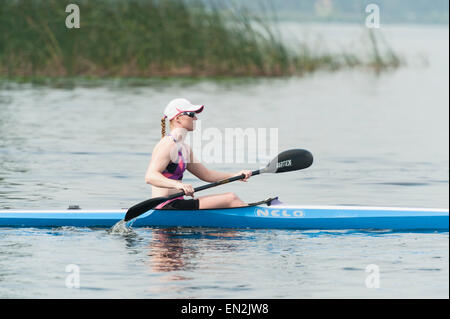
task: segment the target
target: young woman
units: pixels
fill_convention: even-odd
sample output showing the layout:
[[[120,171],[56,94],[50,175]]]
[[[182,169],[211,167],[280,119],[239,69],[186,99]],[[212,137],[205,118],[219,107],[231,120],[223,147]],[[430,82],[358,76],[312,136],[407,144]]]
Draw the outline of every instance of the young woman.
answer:
[[[241,180],[245,182],[251,177],[251,170],[244,170],[234,174],[226,173],[210,170],[196,160],[190,147],[183,142],[186,133],[195,130],[196,115],[204,110],[204,105],[193,105],[188,100],[179,98],[171,101],[165,109],[164,116],[161,120],[162,134],[162,138],[154,148],[150,162],[145,177],[146,183],[152,185],[152,197],[166,197],[183,190],[186,196],[191,196],[192,200],[181,197],[162,203],[155,208],[160,209],[168,209],[189,210],[219,208],[239,207],[247,205],[233,193],[228,193],[198,197],[194,199],[194,189],[192,185],[183,183],[182,180],[183,174],[186,169],[200,179],[206,182],[214,182],[229,178],[238,175],[244,174],[245,178]],[[166,117],[170,122],[170,134],[166,135],[165,129],[166,129],[165,121]]]

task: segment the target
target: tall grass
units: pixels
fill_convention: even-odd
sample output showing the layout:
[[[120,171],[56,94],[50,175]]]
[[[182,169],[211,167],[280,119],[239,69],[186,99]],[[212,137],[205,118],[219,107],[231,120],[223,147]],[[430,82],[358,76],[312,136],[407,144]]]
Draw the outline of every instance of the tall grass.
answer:
[[[230,11],[216,3],[205,6],[203,1],[190,0],[188,5],[185,0],[84,0],[70,1],[79,5],[81,13],[81,29],[68,29],[65,25],[67,1],[55,0],[2,0],[0,7],[0,77],[33,77],[37,76],[54,77],[88,76],[97,77],[226,76],[277,76],[301,74],[323,68],[334,69],[365,64],[354,55],[314,54],[306,45],[297,51],[286,48],[266,21],[252,17],[246,10]],[[391,66],[392,62],[378,55],[374,63],[365,65],[380,69]],[[261,27],[255,29],[255,23]]]

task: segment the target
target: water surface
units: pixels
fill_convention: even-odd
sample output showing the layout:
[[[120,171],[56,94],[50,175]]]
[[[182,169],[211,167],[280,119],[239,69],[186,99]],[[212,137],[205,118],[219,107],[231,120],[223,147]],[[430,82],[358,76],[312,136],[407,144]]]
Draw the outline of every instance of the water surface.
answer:
[[[232,191],[248,202],[276,196],[288,204],[339,204],[447,208],[449,165],[448,27],[389,26],[383,29],[386,39],[408,62],[407,66],[378,76],[365,70],[350,70],[333,73],[319,72],[304,78],[201,81],[153,81],[137,87],[109,80],[99,85],[54,86],[3,83],[0,90],[0,209],[54,209],[77,205],[87,209],[126,208],[149,197],[150,189],[144,182],[144,175],[152,149],[160,137],[160,120],[165,104],[174,97],[184,97],[207,106],[201,116],[203,128],[278,128],[278,149],[305,148],[314,154],[315,164],[307,170],[287,174],[258,176],[245,183],[233,183],[202,192],[206,194]],[[448,298],[448,233],[341,232],[186,229],[137,229],[135,237],[112,236],[105,230],[64,228],[60,229],[0,229],[0,298],[344,298]],[[362,32],[359,27],[346,25],[306,26],[287,24],[282,27],[285,37],[319,36],[332,50],[357,48]],[[264,163],[216,163],[207,165],[214,169],[236,172],[242,169],[255,169]],[[66,287],[66,265],[76,264],[80,270],[80,289]],[[373,264],[380,268],[380,288],[366,288],[366,267]],[[186,182],[201,185],[191,174],[186,174]]]

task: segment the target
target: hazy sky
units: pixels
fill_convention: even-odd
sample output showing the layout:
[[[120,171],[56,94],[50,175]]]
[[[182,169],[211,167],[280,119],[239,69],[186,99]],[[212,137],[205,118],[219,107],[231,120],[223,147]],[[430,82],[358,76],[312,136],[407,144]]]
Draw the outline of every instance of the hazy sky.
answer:
[[[253,9],[259,9],[263,8],[276,10],[281,14],[281,18],[300,16],[304,15],[307,19],[354,21],[365,15],[365,9],[367,5],[373,3],[379,5],[381,17],[387,22],[431,22],[448,23],[449,9],[449,0],[228,0],[229,2],[247,7]]]

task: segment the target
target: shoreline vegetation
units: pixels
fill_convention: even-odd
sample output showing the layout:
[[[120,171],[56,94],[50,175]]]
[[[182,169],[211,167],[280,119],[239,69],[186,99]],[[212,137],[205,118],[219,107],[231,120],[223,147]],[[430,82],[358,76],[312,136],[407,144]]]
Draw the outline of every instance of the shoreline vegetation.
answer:
[[[81,27],[77,29],[67,29],[64,22],[69,14],[65,12],[66,2],[55,0],[3,0],[0,9],[0,78],[24,81],[47,78],[106,78],[225,77],[269,77],[300,76],[320,70],[334,71],[346,68],[366,68],[378,72],[399,67],[403,61],[371,29],[367,29],[367,57],[346,52],[338,53],[318,53],[310,46],[300,43],[294,47],[288,46],[282,42],[273,24],[267,19],[255,16],[245,9],[233,10],[216,2],[206,5],[203,1],[165,0],[80,0],[75,3],[80,7]]]

